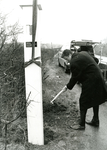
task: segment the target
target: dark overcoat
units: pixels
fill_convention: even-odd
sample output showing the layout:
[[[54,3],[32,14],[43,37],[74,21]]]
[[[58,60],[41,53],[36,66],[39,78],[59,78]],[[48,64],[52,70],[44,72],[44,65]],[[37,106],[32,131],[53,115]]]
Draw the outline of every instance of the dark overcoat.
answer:
[[[80,110],[87,109],[97,105],[99,105],[103,103],[107,100],[107,89],[102,75],[101,71],[99,67],[93,58],[86,52],[82,51],[83,52],[76,53],[72,55],[71,61],[70,63],[71,77],[67,85],[67,88],[71,90],[77,82],[81,83],[82,85],[82,90],[79,101],[80,103]]]

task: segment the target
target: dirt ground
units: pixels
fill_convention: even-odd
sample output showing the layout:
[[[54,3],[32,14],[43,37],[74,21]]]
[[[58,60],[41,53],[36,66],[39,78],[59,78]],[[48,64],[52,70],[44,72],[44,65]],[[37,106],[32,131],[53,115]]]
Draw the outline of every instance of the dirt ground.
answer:
[[[43,66],[42,70],[43,76],[43,94],[44,122],[44,134],[45,146],[43,146],[43,149],[52,149],[54,150],[59,149],[57,150],[63,149],[70,150],[77,149],[79,143],[80,142],[75,140],[77,135],[77,131],[72,130],[70,127],[70,125],[72,125],[78,122],[79,121],[79,117],[78,100],[81,91],[81,87],[79,85],[75,85],[75,86],[72,91],[69,90],[58,97],[55,102],[54,105],[50,104],[50,102],[53,98],[65,85],[69,81],[70,75],[65,73],[64,72],[63,68],[59,67],[58,62],[58,57],[57,52],[58,50],[57,49],[53,52],[52,50],[48,51],[50,52],[42,51],[43,55],[45,52],[44,59],[46,59],[45,56],[47,54],[49,58],[47,61],[43,61]],[[41,150],[42,149],[42,145],[38,148]]]
[[[26,114],[18,119],[7,127],[7,139],[4,132],[2,136],[0,131],[0,150],[81,150],[88,150],[92,149],[95,150],[97,144],[97,149],[105,148],[102,145],[106,144],[107,135],[105,134],[102,138],[102,133],[105,133],[106,124],[102,123],[101,127],[99,131],[88,126],[86,132],[71,129],[70,126],[78,122],[79,120],[79,109],[78,100],[81,92],[81,88],[77,83],[72,91],[68,90],[64,93],[63,93],[58,97],[53,106],[50,102],[56,95],[65,85],[70,80],[70,75],[65,73],[62,67],[59,67],[58,62],[58,54],[59,48],[51,49],[47,49],[45,48],[41,50],[42,54],[42,79],[43,101],[43,109],[44,131],[44,145],[38,146],[40,145],[33,145],[28,143],[27,134],[27,125]],[[5,81],[5,83],[10,83],[9,80],[13,83],[18,83],[14,88],[16,101],[10,93],[13,93],[12,89],[8,87],[7,93],[11,96],[6,96],[6,89],[2,91],[2,95],[1,100],[3,100],[3,113],[5,112],[4,116],[1,116],[2,118],[11,119],[10,117],[16,117],[17,112],[14,106],[18,106],[17,110],[20,111],[22,108],[22,104],[24,108],[26,106],[21,102],[25,100],[25,96],[24,91],[20,90],[25,83],[21,82],[24,81],[24,68],[19,67],[20,73],[18,69],[19,77],[16,70],[16,74],[14,75],[15,71],[20,65],[16,61],[16,57],[14,62],[16,66],[10,68],[8,62],[4,65],[8,66],[12,74],[9,74],[10,72],[6,72],[8,79],[6,78],[0,81]],[[102,115],[102,122],[104,122],[104,119],[106,115],[106,105],[101,109],[105,112]],[[1,60],[1,68],[0,77],[2,77],[2,73],[4,73],[4,67]],[[2,123],[2,133],[5,129],[5,127]],[[91,119],[91,115],[89,114],[86,116]],[[17,55],[23,57],[22,50],[20,55]],[[11,75],[15,77],[15,82],[11,76]],[[14,101],[18,102],[16,103],[19,105],[14,105]],[[1,82],[1,86],[5,85]],[[103,137],[105,140],[105,144],[103,141]],[[23,59],[20,62],[22,65]],[[19,88],[18,92],[15,90]],[[6,54],[4,58],[7,58]],[[20,85],[19,83],[24,83]],[[100,142],[104,144],[101,145]],[[99,148],[98,142],[100,146]],[[98,136],[98,138],[95,137]],[[6,149],[5,147],[6,144]],[[19,57],[18,60],[19,61]]]
[[[81,142],[77,139],[79,132],[74,130],[70,128],[70,124],[71,126],[79,121],[79,117],[78,100],[81,90],[81,87],[78,85],[75,86],[72,91],[69,91],[69,90],[58,97],[53,106],[50,102],[53,98],[65,85],[69,81],[70,75],[65,73],[64,72],[63,68],[59,67],[58,62],[58,57],[57,53],[59,49],[55,48],[57,49],[42,49],[42,79],[43,99],[43,103],[44,135],[44,145],[40,146],[36,145],[33,145],[27,142],[27,132],[26,117],[19,118],[15,123],[11,124],[11,125],[8,130],[7,141],[4,137],[0,137],[0,150],[3,150],[5,146],[5,142],[7,142],[7,145],[6,150],[78,150],[81,145]],[[84,145],[83,143],[82,146]]]

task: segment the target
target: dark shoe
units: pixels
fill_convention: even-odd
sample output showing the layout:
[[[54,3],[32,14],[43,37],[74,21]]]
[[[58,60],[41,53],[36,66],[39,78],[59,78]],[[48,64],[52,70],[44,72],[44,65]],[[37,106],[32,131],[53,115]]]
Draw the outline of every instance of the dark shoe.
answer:
[[[89,125],[96,127],[99,127],[99,120],[94,120],[93,118],[91,122],[86,121],[88,122],[85,122]]]
[[[75,126],[70,126],[72,129],[77,130],[84,130],[85,128],[85,126],[77,125],[73,125]]]

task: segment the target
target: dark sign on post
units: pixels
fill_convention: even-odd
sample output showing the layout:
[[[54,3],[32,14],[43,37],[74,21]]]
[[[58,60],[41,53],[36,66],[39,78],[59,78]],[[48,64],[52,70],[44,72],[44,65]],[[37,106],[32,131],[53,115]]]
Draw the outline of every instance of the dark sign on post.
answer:
[[[32,42],[26,42],[26,47],[32,47]],[[37,42],[35,42],[35,47],[37,47]]]

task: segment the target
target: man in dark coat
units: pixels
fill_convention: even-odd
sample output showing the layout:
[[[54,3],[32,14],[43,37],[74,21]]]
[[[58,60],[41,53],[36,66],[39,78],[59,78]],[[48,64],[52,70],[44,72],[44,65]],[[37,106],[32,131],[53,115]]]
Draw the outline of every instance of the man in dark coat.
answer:
[[[79,125],[73,127],[76,129],[80,130],[85,129],[85,121],[87,109],[93,107],[93,117],[91,122],[87,122],[88,124],[99,127],[99,118],[98,114],[99,110],[99,105],[103,103],[107,100],[107,91],[102,74],[99,67],[95,61],[88,53],[89,52],[82,51],[77,53],[72,54],[71,58],[70,67],[71,73],[71,77],[68,83],[63,89],[64,93],[67,89],[71,90],[77,82],[81,83],[82,85],[82,90],[79,101],[80,107],[80,121]],[[67,58],[70,59],[70,58],[71,57]]]

